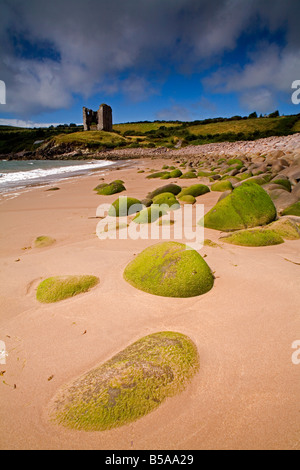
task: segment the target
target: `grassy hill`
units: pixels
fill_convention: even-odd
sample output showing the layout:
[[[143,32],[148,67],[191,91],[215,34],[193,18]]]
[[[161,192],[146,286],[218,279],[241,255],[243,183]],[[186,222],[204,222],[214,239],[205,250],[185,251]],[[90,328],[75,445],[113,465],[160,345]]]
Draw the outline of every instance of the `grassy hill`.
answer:
[[[255,140],[261,138],[273,136],[289,135],[300,131],[300,114],[288,116],[277,117],[243,118],[238,116],[231,118],[217,118],[191,122],[168,121],[140,122],[117,124],[113,126],[113,132],[93,131],[83,132],[83,127],[74,125],[63,125],[55,127],[35,129],[16,128],[7,126],[0,126],[0,154],[4,155],[24,151],[33,152],[38,149],[42,150],[44,145],[87,148],[93,151],[118,148],[152,148],[164,146],[172,149],[177,146],[198,145],[214,142],[245,140]]]

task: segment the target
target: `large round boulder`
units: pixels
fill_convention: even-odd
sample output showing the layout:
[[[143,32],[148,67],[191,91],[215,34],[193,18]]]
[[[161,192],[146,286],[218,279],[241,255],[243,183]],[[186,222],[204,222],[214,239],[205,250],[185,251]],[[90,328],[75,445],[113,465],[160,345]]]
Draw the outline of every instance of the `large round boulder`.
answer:
[[[197,251],[190,249],[185,245],[177,242],[163,242],[149,247],[139,254],[134,260],[129,263],[124,272],[124,276],[125,280],[138,289],[151,294],[167,297],[193,297],[201,295],[212,289],[214,282],[214,277],[209,267],[205,261]]]

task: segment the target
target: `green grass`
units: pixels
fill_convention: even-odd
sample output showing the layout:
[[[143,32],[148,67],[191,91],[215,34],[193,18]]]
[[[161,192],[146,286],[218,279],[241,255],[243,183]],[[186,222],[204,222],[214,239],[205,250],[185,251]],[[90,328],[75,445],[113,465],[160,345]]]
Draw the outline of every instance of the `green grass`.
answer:
[[[262,118],[220,122],[213,123],[201,125],[197,125],[189,127],[190,133],[197,135],[217,134],[234,133],[236,134],[241,133],[252,133],[256,131],[271,131],[275,129],[279,124],[285,120],[285,116],[280,118]]]
[[[127,131],[132,131],[137,134],[134,135],[144,134],[143,133],[155,130],[159,130],[160,127],[168,127],[166,128],[180,126],[181,124],[182,123],[162,122],[141,122],[139,123],[134,123],[114,124],[113,129],[122,133],[126,132]]]
[[[59,391],[52,401],[50,416],[55,422],[70,428],[87,431],[103,431],[119,427],[137,420],[158,408],[166,399],[183,391],[199,369],[199,358],[197,348],[190,338],[178,332],[163,331],[144,337],[126,348],[111,359],[87,373]]]
[[[34,247],[37,248],[42,248],[47,247],[52,245],[57,241],[53,238],[48,236],[38,236],[34,242]]]
[[[126,268],[124,272],[124,279],[136,288],[145,292],[155,295],[167,297],[182,297],[182,298],[199,296],[207,292],[212,289],[214,282],[214,278],[212,272],[207,264],[196,250],[187,249],[186,245],[174,242],[164,242],[152,246],[146,249],[135,258]]]
[[[62,276],[52,277],[45,280],[40,283],[38,287],[36,296],[38,301],[42,303],[52,303],[56,302],[72,297],[81,293],[86,292],[99,283],[99,279],[97,277],[88,275],[78,276],[70,275],[72,276]]]
[[[127,142],[126,138],[117,134],[111,132],[97,131],[85,131],[83,132],[79,132],[68,134],[63,134],[55,137],[55,143],[58,144],[62,144],[62,143],[66,144],[70,143],[82,145],[83,144],[90,146],[102,145],[105,146],[113,144],[118,144],[122,142],[126,144]]]

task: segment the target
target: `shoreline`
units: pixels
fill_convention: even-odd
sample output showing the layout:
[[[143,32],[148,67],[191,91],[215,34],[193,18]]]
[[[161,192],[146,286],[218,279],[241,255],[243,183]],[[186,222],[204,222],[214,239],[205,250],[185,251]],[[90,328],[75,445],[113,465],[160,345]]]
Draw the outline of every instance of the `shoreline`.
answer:
[[[6,364],[1,366],[0,397],[0,449],[57,449],[148,450],[245,449],[299,449],[299,367],[292,363],[292,344],[299,335],[299,266],[288,261],[300,263],[300,241],[286,241],[283,245],[253,248],[229,245],[220,242],[220,231],[205,228],[205,237],[219,246],[204,246],[200,251],[215,274],[215,285],[208,294],[192,298],[166,298],[144,293],[129,285],[123,278],[123,270],[136,255],[155,242],[151,240],[99,240],[96,235],[97,207],[104,203],[111,204],[119,195],[99,196],[93,190],[102,176],[107,183],[116,179],[124,179],[126,190],[121,195],[142,199],[151,191],[171,182],[185,187],[201,181],[172,179],[166,181],[145,178],[152,169],[160,171],[164,164],[172,165],[174,158],[149,158],[131,160],[128,166],[118,169],[119,163],[100,176],[101,171],[79,177],[72,177],[60,182],[60,191],[46,192],[43,187],[35,187],[21,193],[19,197],[2,201],[0,211],[2,229],[0,235],[0,340],[5,342],[8,354]],[[198,349],[200,357],[200,370],[183,393],[168,399],[155,411],[128,425],[102,432],[74,431],[49,421],[48,407],[59,389],[110,358],[142,337],[160,331],[176,331],[190,337]],[[41,280],[52,275],[88,274],[100,277],[100,284],[89,292],[54,304],[39,304],[36,299],[36,289]],[[221,193],[212,191],[199,197],[207,212],[217,203]],[[43,234],[56,239],[55,245],[38,249],[33,246],[35,238]]]

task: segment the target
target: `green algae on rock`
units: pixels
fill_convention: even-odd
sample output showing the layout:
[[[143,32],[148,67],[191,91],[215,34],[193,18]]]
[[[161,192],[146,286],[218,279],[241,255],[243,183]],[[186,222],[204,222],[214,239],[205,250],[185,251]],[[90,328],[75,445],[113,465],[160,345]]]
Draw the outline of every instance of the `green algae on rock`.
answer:
[[[168,331],[163,331],[146,336],[131,345],[106,362],[90,371],[59,391],[50,403],[50,418],[57,423],[76,430],[93,431],[103,431],[114,428],[133,422],[158,408],[166,399],[183,391],[199,369],[199,356],[196,346],[189,337],[180,333]]]
[[[186,195],[194,196],[195,198],[202,195],[207,193],[211,191],[210,190],[209,187],[203,184],[197,184],[184,188],[183,188],[178,195],[179,200],[182,196],[188,196]]]
[[[99,279],[97,277],[89,275],[80,275],[78,276],[72,275],[68,276],[61,276],[51,277],[41,282],[38,286],[36,296],[38,301],[42,303],[51,303],[60,301],[74,296],[81,293],[89,291],[93,287],[99,283]]]
[[[281,212],[281,215],[289,215],[300,216],[300,202],[296,202],[285,209]]]
[[[163,193],[158,195],[153,198],[153,204],[158,205],[165,205],[170,208],[172,207],[173,209],[180,208],[178,201],[172,193]]]
[[[112,195],[126,190],[125,186],[123,184],[120,180],[116,180],[109,184],[105,183],[103,183],[94,188],[98,195]]]
[[[194,196],[190,195],[184,195],[179,198],[180,202],[182,202],[184,204],[195,204],[196,202],[196,198]]]
[[[47,247],[52,245],[57,241],[53,238],[48,236],[38,236],[34,242],[34,247],[37,248],[42,248]]]
[[[211,186],[211,191],[215,191],[224,192],[228,190],[233,190],[233,187],[231,182],[227,180],[223,180],[215,183]]]
[[[283,239],[276,231],[264,228],[260,228],[258,229],[251,229],[238,231],[220,239],[223,242],[235,245],[252,247],[256,247],[276,245],[284,243]]]
[[[300,230],[295,222],[287,218],[282,218],[268,225],[266,228],[274,231],[280,235],[283,239],[290,240],[295,240],[300,239]]]
[[[113,203],[108,212],[108,215],[112,217],[119,217],[131,215],[142,210],[143,208],[142,202],[138,200],[139,199],[123,196],[125,197],[120,197]]]
[[[235,188],[233,192],[216,204],[204,217],[204,226],[210,228],[222,231],[231,231],[244,229],[258,226],[265,225],[275,220],[277,213],[273,202],[267,192],[258,185],[254,184],[248,185],[245,184]],[[202,219],[199,223],[203,223]]]
[[[147,198],[152,199],[156,196],[163,193],[171,193],[176,196],[178,194],[181,192],[181,187],[175,184],[171,184],[168,184],[156,189],[148,194],[147,197]]]
[[[214,277],[209,267],[205,261],[197,251],[190,249],[185,245],[177,242],[164,242],[148,247],[142,252],[125,268],[124,275],[125,280],[138,289],[151,294],[161,296],[183,298],[199,296],[206,293],[212,289],[214,282]]]
[[[152,205],[149,207],[144,209],[135,216],[132,221],[137,224],[147,224],[152,223],[156,221],[162,216],[167,214],[167,212],[162,208],[161,208],[157,205]]]

